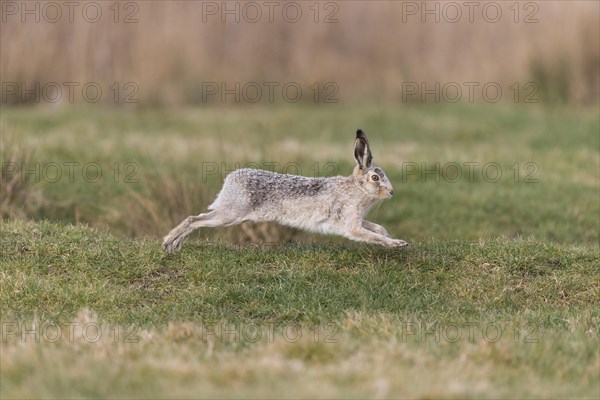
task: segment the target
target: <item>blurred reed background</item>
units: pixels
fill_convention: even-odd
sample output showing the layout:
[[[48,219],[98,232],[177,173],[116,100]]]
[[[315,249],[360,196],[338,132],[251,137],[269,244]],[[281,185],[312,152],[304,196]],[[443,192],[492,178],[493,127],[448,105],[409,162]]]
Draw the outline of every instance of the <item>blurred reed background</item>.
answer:
[[[499,22],[491,23],[482,18],[483,1],[470,22],[465,7],[461,6],[463,14],[458,23],[447,22],[455,15],[444,9],[450,2],[435,2],[440,9],[440,23],[430,14],[423,23],[421,14],[407,15],[407,3],[423,7],[423,2],[365,1],[318,3],[320,13],[316,21],[312,2],[299,2],[303,15],[297,23],[286,22],[280,11],[285,2],[280,2],[270,23],[265,2],[256,2],[264,15],[255,23],[244,21],[243,2],[227,2],[228,7],[240,7],[240,23],[231,14],[223,24],[221,12],[208,16],[206,1],[166,1],[136,2],[134,7],[120,3],[119,22],[115,24],[110,2],[100,2],[104,16],[94,24],[81,18],[81,7],[75,10],[73,23],[64,15],[57,23],[49,23],[42,18],[39,23],[22,23],[20,14],[8,14],[3,0],[3,18],[0,41],[2,82],[23,82],[29,89],[37,82],[96,82],[107,88],[114,82],[135,82],[139,88],[139,106],[178,106],[202,103],[202,82],[296,82],[307,86],[315,82],[336,82],[339,88],[338,99],[343,102],[401,101],[402,82],[496,82],[507,86],[514,82],[535,82],[539,87],[541,100],[549,103],[562,102],[580,105],[598,102],[600,60],[599,1],[522,2],[517,4],[519,16],[510,8],[515,2],[500,2],[503,14]],[[28,99],[7,95],[3,104],[27,103]],[[122,23],[123,18],[132,13],[136,23]],[[323,23],[331,13],[336,23]],[[254,10],[248,8],[246,16],[254,17]],[[215,2],[210,6],[225,7],[225,3]],[[539,22],[524,23],[528,17]]]

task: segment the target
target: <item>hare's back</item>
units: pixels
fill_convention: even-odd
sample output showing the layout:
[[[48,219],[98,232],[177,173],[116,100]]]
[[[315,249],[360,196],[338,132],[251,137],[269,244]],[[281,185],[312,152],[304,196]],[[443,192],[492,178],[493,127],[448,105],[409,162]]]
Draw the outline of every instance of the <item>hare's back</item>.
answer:
[[[238,191],[246,194],[252,206],[257,206],[269,200],[280,200],[288,198],[309,197],[313,197],[322,193],[327,187],[327,178],[316,178],[277,173],[264,170],[246,168],[237,170],[228,175],[225,181],[224,189],[228,186],[234,186]]]

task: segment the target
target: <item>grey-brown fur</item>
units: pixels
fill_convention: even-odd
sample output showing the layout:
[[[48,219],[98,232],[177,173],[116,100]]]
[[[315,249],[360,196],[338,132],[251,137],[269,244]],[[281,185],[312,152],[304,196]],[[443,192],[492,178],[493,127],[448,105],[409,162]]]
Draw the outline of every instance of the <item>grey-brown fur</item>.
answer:
[[[327,184],[326,178],[311,178],[284,174],[280,174],[264,170],[250,169],[241,169],[233,173],[237,182],[243,186],[250,196],[250,206],[254,208],[259,206],[266,201],[271,200],[288,198],[296,198],[304,196],[316,196]]]
[[[388,232],[381,226],[362,219],[377,201],[391,197],[393,193],[393,189],[383,170],[371,164],[372,156],[366,135],[361,129],[356,134],[354,153],[357,164],[351,176],[345,177],[315,178],[275,173],[269,171],[245,168],[234,171],[225,178],[223,187],[215,200],[208,208],[209,212],[189,217],[169,232],[162,242],[165,251],[172,252],[180,249],[185,238],[196,229],[203,227],[228,226],[247,221],[261,222],[270,221],[314,232],[337,234],[353,240],[379,244],[394,247],[407,246],[405,241],[391,238]]]

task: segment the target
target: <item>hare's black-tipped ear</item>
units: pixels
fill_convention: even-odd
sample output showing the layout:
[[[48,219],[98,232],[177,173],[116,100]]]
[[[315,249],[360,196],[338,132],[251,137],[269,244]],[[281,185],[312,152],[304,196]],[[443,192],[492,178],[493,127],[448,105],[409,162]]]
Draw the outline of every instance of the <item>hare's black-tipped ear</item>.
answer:
[[[367,169],[371,166],[372,156],[367,138],[365,132],[359,128],[356,133],[356,138],[354,144],[354,155],[358,165],[363,171]]]

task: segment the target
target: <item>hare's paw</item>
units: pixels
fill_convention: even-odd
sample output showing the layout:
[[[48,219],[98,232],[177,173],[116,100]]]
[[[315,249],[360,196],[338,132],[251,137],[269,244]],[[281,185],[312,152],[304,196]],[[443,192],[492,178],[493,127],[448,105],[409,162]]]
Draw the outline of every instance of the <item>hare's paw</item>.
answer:
[[[174,237],[168,236],[164,238],[162,245],[163,250],[168,253],[172,253],[180,250],[182,246],[183,242],[184,239],[180,237]]]
[[[168,236],[164,238],[162,243],[162,247],[165,252],[169,253],[173,252],[173,241]]]
[[[406,241],[398,239],[392,239],[391,242],[391,246],[394,247],[405,247],[409,245]]]

